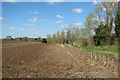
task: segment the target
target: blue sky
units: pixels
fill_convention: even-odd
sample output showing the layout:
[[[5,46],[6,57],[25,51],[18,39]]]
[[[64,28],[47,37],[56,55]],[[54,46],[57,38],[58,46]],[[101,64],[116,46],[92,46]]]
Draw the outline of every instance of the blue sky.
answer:
[[[63,29],[66,25],[73,23],[77,26],[82,27],[80,26],[84,25],[85,17],[88,15],[89,11],[92,12],[94,10],[95,6],[93,3],[94,2],[63,2],[57,3],[39,2],[19,2],[13,3],[7,2],[3,2],[2,5],[2,37],[4,38],[7,36],[11,36],[15,38],[16,37],[24,37],[26,36],[31,38],[31,37],[35,38],[41,36],[39,37],[43,37],[42,38],[47,36],[47,34],[50,34],[55,33],[59,30]]]

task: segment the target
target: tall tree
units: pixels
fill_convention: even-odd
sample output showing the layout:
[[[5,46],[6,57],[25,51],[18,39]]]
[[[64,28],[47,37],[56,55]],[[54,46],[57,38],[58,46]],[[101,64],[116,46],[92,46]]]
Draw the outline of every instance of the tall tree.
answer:
[[[67,44],[69,44],[71,41],[71,32],[68,28],[67,33],[67,37],[66,35],[67,40]]]
[[[80,41],[82,46],[87,46],[88,44],[87,38],[88,38],[87,30],[84,28],[80,28],[80,35],[79,33]]]
[[[116,37],[118,37],[119,29],[118,22],[119,24],[118,20],[119,18],[118,5],[116,2],[117,9],[115,9],[114,13],[115,11],[115,18],[114,22],[115,26],[115,31]]]
[[[100,3],[103,10],[104,17],[105,19],[105,23],[106,29],[105,29],[107,32],[107,37],[106,35],[107,40],[106,45],[110,46],[110,42],[111,44],[110,40],[110,36],[112,33],[113,25],[114,19],[115,21],[115,16],[116,10],[114,10],[118,7],[117,6],[116,2],[111,2],[113,1],[109,2],[102,2]]]
[[[106,39],[107,33],[105,29],[106,27],[106,25],[105,25],[101,22],[99,26],[97,26],[99,27],[95,29],[95,33],[94,37],[95,45],[97,46],[101,46],[105,44],[106,43]]]
[[[79,28],[78,26],[75,30],[75,38],[77,42],[79,40],[80,32]]]
[[[54,32],[53,35],[52,43],[56,43],[57,41],[56,34]]]
[[[73,25],[70,30],[71,30],[71,39],[72,43],[75,42],[76,38],[75,40],[75,28],[77,28]]]
[[[51,34],[48,34],[47,37],[47,43],[51,43],[52,41],[52,39]]]
[[[87,31],[88,35],[88,46],[95,46],[92,34],[93,29],[94,31],[93,21],[94,15],[92,13],[88,13],[90,14],[86,17],[85,27]]]
[[[65,31],[63,29],[61,32],[60,38],[60,42],[64,44],[65,42]]]
[[[57,43],[60,43],[60,31],[58,29],[57,34]]]

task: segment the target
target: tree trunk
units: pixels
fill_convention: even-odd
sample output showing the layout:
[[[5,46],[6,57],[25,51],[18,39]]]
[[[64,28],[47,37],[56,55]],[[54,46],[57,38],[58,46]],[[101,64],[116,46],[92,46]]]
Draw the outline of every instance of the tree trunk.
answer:
[[[110,46],[110,38],[108,37],[107,39],[106,46]]]
[[[93,38],[94,37],[89,36],[88,39],[88,46],[95,46],[95,44]]]

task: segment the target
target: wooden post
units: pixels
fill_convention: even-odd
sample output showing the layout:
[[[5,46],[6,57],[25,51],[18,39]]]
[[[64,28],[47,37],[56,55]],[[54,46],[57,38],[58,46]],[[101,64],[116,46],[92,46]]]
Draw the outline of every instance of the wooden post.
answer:
[[[98,53],[97,52],[96,55],[96,63],[99,59]]]
[[[84,52],[87,54],[85,54],[87,58],[88,56],[88,52]]]
[[[116,61],[115,59],[115,65],[119,64],[118,63],[117,59]]]
[[[114,64],[115,62],[114,67],[114,71],[116,71],[117,70],[118,72],[117,68],[118,66],[118,62],[115,58]]]
[[[95,54],[95,60],[97,63],[97,56]]]
[[[100,53],[100,64],[102,65],[103,60],[102,59],[102,55]]]
[[[107,64],[106,60],[107,62],[106,57],[106,56],[103,56],[103,58],[104,68]]]
[[[110,67],[110,61],[109,56],[107,62],[108,70]]]
[[[114,59],[112,59],[112,70],[114,73]]]
[[[92,51],[90,54],[92,59],[93,55],[92,57]]]
[[[87,56],[89,59],[89,52],[87,52]]]
[[[95,53],[93,51],[93,60],[95,60]]]
[[[99,63],[102,63],[100,62],[101,58],[100,54],[99,53]]]
[[[91,56],[89,51],[89,53],[89,59]]]

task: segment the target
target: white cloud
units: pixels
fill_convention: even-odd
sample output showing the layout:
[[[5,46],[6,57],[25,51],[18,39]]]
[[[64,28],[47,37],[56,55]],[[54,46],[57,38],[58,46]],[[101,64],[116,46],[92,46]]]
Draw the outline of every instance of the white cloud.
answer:
[[[55,24],[64,22],[60,20],[60,21],[53,22],[49,22]]]
[[[61,25],[60,28],[64,28],[64,25]]]
[[[62,23],[64,21],[58,21],[55,23]]]
[[[32,12],[35,14],[39,14],[40,13],[36,11]]]
[[[81,9],[75,8],[77,9],[73,9],[73,12],[80,13],[84,11]]]
[[[1,17],[0,16],[0,20],[5,20],[5,18]]]
[[[25,29],[22,28],[18,30],[22,31]]]
[[[62,25],[59,27],[57,28],[65,28],[65,30],[68,30],[76,27],[82,25],[81,23],[73,23],[73,25],[69,25],[69,24]]]
[[[64,18],[64,17],[60,15],[56,15],[57,18]]]
[[[34,19],[28,19],[29,22],[36,22],[38,19],[35,17],[32,18]]]
[[[48,0],[49,4],[53,4],[57,2],[57,3],[60,2],[64,2],[64,0]]]
[[[97,1],[95,0],[93,2],[93,4],[97,4]]]
[[[80,23],[73,23],[73,25],[79,26],[83,25]]]
[[[8,29],[12,30],[16,28],[17,27],[12,27],[8,28]]]
[[[41,21],[47,21],[49,19],[41,19]]]
[[[36,25],[30,24],[23,24],[26,26],[34,26]]]
[[[36,28],[30,28],[28,29],[32,29],[32,30]]]
[[[65,25],[61,25],[60,28],[68,27],[70,25],[67,24]]]

